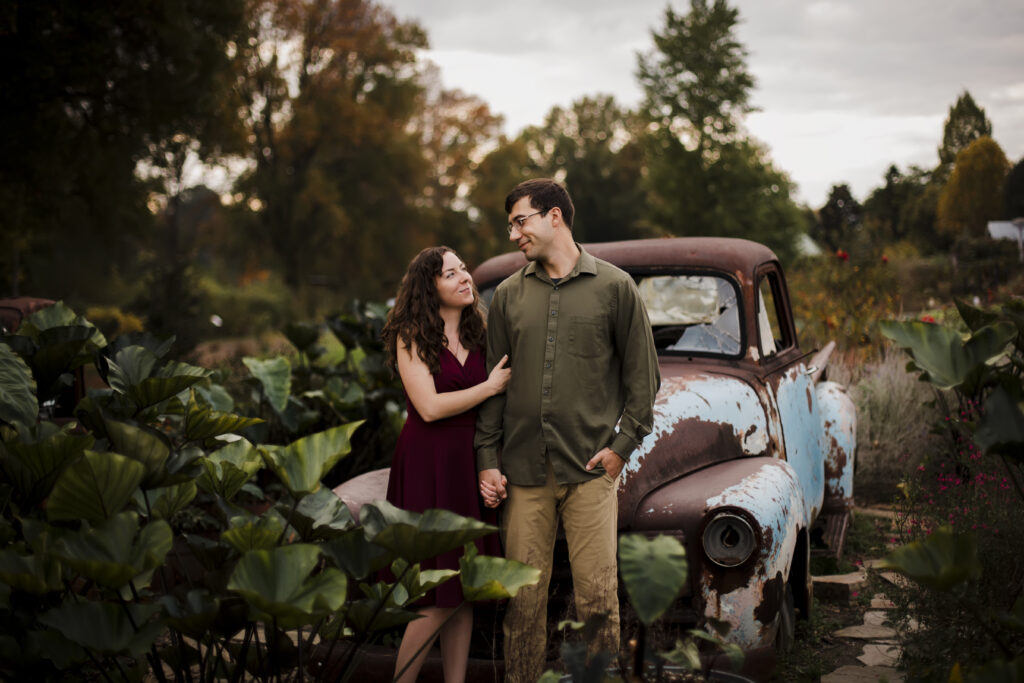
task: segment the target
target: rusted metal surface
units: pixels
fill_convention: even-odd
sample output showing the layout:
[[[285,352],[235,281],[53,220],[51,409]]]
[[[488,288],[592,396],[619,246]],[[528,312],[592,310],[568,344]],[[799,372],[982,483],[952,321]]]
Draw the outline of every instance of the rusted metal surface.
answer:
[[[25,317],[55,303],[53,300],[33,297],[18,297],[16,298],[0,299],[0,333],[12,333],[16,331]]]
[[[821,409],[823,429],[821,433],[822,441],[822,450],[825,455],[824,467],[825,471],[825,508],[830,511],[838,509],[850,510],[853,505],[853,461],[856,445],[856,408],[845,388],[834,382],[822,382],[816,385],[817,400]]]

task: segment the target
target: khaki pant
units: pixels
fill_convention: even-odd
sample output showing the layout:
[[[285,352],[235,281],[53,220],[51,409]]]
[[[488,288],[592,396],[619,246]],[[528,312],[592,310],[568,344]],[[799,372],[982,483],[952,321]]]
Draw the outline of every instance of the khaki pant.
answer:
[[[502,530],[507,558],[528,564],[541,570],[540,582],[521,590],[509,603],[503,624],[506,683],[535,683],[543,672],[546,648],[546,624],[548,591],[558,519],[561,518],[568,546],[578,620],[584,621],[593,614],[606,613],[610,617],[593,645],[596,649],[617,653],[619,642],[619,615],[617,589],[617,482],[606,474],[581,484],[560,485],[555,482],[554,474],[549,462],[547,470],[547,483],[542,486],[509,486],[502,517]]]

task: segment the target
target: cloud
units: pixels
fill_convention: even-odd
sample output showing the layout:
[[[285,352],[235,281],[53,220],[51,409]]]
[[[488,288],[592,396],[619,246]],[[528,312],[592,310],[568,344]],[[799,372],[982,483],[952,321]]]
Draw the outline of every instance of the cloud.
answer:
[[[1019,0],[817,0],[733,0],[741,18],[736,34],[749,52],[748,67],[757,79],[752,103],[762,111],[750,116],[746,126],[770,148],[773,161],[800,185],[799,197],[813,206],[824,204],[830,184],[847,181],[860,199],[879,184],[889,164],[934,166],[948,109],[968,89],[993,122],[994,136],[1012,162],[1024,156],[1024,4]],[[507,119],[506,132],[514,135],[525,125],[539,125],[553,106],[567,106],[582,96],[610,92],[622,106],[636,106],[642,95],[635,81],[636,53],[652,49],[651,30],[662,25],[666,0],[521,0],[517,3],[488,3],[477,0],[394,0],[385,3],[401,18],[418,18],[427,30],[433,49],[424,55],[441,67],[443,84],[480,96]],[[675,12],[687,12],[688,2],[671,2]]]

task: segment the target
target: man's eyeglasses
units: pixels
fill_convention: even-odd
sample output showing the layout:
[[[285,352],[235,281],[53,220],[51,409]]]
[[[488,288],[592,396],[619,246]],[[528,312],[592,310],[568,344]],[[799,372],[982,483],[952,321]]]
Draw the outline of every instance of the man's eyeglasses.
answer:
[[[520,228],[524,227],[526,221],[530,218],[536,215],[545,215],[550,209],[546,210],[538,211],[527,215],[513,218],[507,225],[508,234],[511,234],[514,228]]]

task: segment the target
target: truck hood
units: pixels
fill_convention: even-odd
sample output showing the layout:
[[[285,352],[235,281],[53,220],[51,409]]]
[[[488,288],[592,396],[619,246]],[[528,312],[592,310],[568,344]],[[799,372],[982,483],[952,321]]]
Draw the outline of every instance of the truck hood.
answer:
[[[631,455],[620,476],[618,494],[620,528],[631,528],[637,505],[647,494],[666,483],[715,463],[738,458],[773,455],[766,414],[761,398],[751,385],[736,377],[711,374],[694,374],[685,376],[664,377],[654,405],[654,423],[652,432]]]

